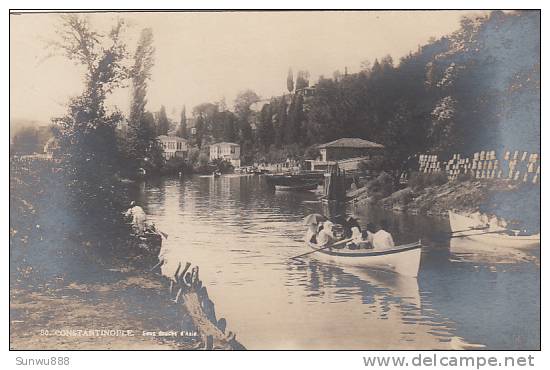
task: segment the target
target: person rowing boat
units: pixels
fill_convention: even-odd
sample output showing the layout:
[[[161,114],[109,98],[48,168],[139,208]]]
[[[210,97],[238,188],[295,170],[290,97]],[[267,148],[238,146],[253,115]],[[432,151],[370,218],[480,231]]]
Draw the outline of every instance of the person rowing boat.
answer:
[[[309,216],[305,219],[305,223],[308,227],[305,234],[304,239],[307,243],[321,247],[332,245],[338,249],[347,248],[352,250],[364,248],[365,249],[373,249],[373,237],[376,231],[376,226],[370,222],[367,226],[367,230],[362,231],[357,219],[349,216],[346,220],[342,220],[344,224],[339,226],[343,226],[344,234],[338,237],[334,229],[334,223],[325,219],[324,216],[315,214]],[[347,241],[344,243],[339,243],[343,240]],[[378,236],[382,239],[382,235]]]
[[[363,268],[379,269],[392,272],[411,277],[416,277],[419,269],[422,245],[421,241],[387,248],[393,243],[393,238],[387,230],[387,225],[384,221],[377,232],[374,224],[369,223],[366,230],[362,233],[358,232],[360,228],[352,227],[352,238],[336,237],[333,231],[334,224],[323,216],[318,214],[313,214],[306,217],[304,222],[308,227],[305,237],[305,242],[311,251],[290,258],[297,259],[309,255],[313,255],[326,261],[332,263]]]

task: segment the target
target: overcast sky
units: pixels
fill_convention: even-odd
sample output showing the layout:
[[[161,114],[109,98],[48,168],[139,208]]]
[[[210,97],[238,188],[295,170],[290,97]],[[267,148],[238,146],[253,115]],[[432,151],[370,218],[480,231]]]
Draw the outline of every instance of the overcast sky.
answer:
[[[141,28],[149,27],[153,29],[156,50],[155,63],[148,93],[148,110],[158,110],[161,104],[165,105],[170,116],[177,117],[185,104],[189,113],[198,103],[218,101],[224,96],[230,108],[238,91],[250,88],[264,98],[280,94],[286,90],[286,77],[289,66],[296,72],[302,69],[310,71],[312,81],[316,81],[319,75],[331,76],[335,70],[356,72],[363,60],[372,60],[390,54],[395,60],[427,42],[430,37],[440,37],[458,29],[460,16],[473,14],[465,11],[398,12],[280,12],[142,13],[120,13],[131,25],[127,32],[127,42],[133,46]],[[10,15],[10,73],[11,117],[47,121],[52,117],[63,114],[68,98],[82,91],[82,70],[62,57],[43,58],[49,53],[45,48],[46,40],[54,38],[59,15],[49,14]],[[129,99],[129,90],[121,90],[111,99],[111,103],[126,112]],[[100,28],[113,23],[114,13],[103,13],[91,16],[92,23]]]

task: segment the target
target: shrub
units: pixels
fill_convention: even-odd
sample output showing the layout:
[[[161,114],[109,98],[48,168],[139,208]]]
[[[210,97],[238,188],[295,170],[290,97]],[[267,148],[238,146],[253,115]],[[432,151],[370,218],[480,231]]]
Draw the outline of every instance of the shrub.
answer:
[[[382,172],[378,177],[368,182],[366,186],[368,190],[369,196],[376,196],[380,198],[386,197],[392,193],[394,189],[394,180],[392,176],[385,172]]]
[[[161,170],[162,175],[163,174],[175,174],[179,172],[190,172],[190,167],[188,163],[182,158],[173,157],[175,158],[171,158],[165,162]]]
[[[394,193],[387,198],[387,201],[391,203],[392,204],[398,204],[405,205],[409,203],[412,199],[414,195],[414,191],[410,188],[406,188],[398,191]]]
[[[200,153],[198,157],[198,165],[201,167],[206,167],[209,162],[209,157],[208,155],[204,153]]]
[[[232,164],[227,160],[221,158],[217,158],[219,159],[215,159],[212,163],[214,167],[215,166],[217,170],[223,173],[225,173],[232,172],[234,168]]]
[[[432,174],[426,173],[414,172],[410,175],[408,184],[411,188],[416,189],[421,189],[433,186],[438,186],[447,183],[448,179],[446,174],[442,172],[436,173],[430,173]]]
[[[189,163],[193,164],[193,165],[197,164],[200,152],[201,151],[197,148],[190,148],[187,155]]]
[[[384,167],[384,159],[379,157],[375,157],[373,158],[368,160],[364,160],[359,163],[358,165],[358,169],[362,172],[366,173],[370,171],[382,171]]]
[[[457,177],[457,181],[462,182],[469,181],[475,178],[470,174],[459,174]]]
[[[322,156],[321,155],[317,145],[312,145],[305,150],[304,155],[304,159],[308,159],[313,160],[317,159]]]

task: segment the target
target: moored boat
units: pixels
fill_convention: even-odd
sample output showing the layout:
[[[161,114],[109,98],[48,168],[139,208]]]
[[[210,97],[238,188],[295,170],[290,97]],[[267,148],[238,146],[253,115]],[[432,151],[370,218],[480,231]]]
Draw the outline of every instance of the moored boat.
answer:
[[[325,261],[345,266],[350,266],[358,268],[367,268],[392,272],[411,277],[417,277],[421,258],[421,249],[422,245],[420,239],[418,242],[397,246],[391,249],[383,250],[370,249],[368,250],[353,250],[337,247],[344,245],[352,239],[345,239],[335,243],[329,248],[318,247],[315,243],[307,242],[307,246],[316,251],[315,256]]]
[[[304,173],[288,174],[268,174],[266,177],[267,182],[273,185],[283,185],[288,186],[314,183],[321,184],[324,179],[324,174],[317,172],[302,172]]]
[[[484,225],[474,218],[458,214],[449,210],[449,217],[451,230],[453,234],[452,238],[464,238],[474,240],[478,242],[500,247],[519,248],[530,248],[540,244],[540,233],[529,235],[518,235],[518,233],[500,226],[492,225]],[[511,232],[515,235],[510,235]]]
[[[287,185],[275,185],[275,190],[280,191],[308,191],[317,189],[318,185],[317,183],[308,183],[310,184],[305,183],[307,184]]]

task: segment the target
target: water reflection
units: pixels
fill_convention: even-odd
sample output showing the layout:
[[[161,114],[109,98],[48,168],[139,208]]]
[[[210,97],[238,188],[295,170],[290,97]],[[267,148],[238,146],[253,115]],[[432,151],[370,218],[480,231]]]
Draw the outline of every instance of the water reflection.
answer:
[[[450,241],[450,249],[453,260],[465,262],[481,262],[497,264],[506,264],[522,262],[529,262],[538,263],[538,258],[536,255],[537,250],[540,246],[528,249],[524,249],[504,248],[498,245],[489,245],[485,243],[475,241],[465,238],[452,238]]]
[[[537,348],[540,341],[538,330],[540,311],[540,267],[530,259],[498,264],[493,261],[463,258],[448,238],[448,221],[425,217],[394,213],[374,208],[333,208],[320,202],[317,194],[310,192],[276,192],[259,176],[221,176],[158,180],[143,184],[137,197],[158,227],[169,234],[162,251],[169,261],[162,271],[167,274],[173,273],[178,263],[188,261],[201,266],[201,274],[219,315],[228,319],[229,329],[235,331],[248,349],[425,349],[436,348],[447,349],[468,347],[470,343],[479,343],[491,348]],[[302,218],[311,212],[337,214],[344,212],[355,214],[362,225],[386,219],[397,243],[405,243],[422,238],[424,245],[419,278],[411,279],[388,273],[339,267],[317,261],[315,257],[294,260],[289,258],[307,251],[302,241],[303,233]]]

